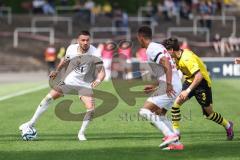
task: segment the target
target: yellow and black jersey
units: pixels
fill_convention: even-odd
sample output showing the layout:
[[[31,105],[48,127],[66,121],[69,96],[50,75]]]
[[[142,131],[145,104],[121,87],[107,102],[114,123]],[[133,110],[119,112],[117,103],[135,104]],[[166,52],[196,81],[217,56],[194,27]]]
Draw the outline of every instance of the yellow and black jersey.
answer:
[[[209,87],[211,87],[211,80],[210,78],[207,70],[204,63],[203,62],[198,56],[191,51],[187,49],[184,49],[182,53],[180,58],[176,59],[177,68],[183,73],[185,79],[190,83],[192,83],[194,78],[194,75],[199,71],[200,71],[204,78],[207,82]]]

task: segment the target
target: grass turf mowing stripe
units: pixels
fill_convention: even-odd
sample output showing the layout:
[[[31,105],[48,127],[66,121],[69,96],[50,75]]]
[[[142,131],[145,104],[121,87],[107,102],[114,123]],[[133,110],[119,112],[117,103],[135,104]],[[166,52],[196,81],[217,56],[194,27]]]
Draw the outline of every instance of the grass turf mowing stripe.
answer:
[[[28,89],[18,92],[17,92],[10,94],[0,97],[0,101],[6,100],[11,98],[14,97],[19,96],[30,93],[38,91],[44,89],[48,87],[48,84],[45,84],[34,88]]]

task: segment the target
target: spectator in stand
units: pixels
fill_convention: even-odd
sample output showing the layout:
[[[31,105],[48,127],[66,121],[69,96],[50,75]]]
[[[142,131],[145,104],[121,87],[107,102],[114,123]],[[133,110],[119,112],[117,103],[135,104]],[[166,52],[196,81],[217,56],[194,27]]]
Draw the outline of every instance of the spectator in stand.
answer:
[[[235,51],[239,51],[239,46],[240,42],[239,38],[237,38],[234,36],[230,36],[228,39],[229,43],[229,47],[231,52]]]
[[[208,27],[206,28],[211,29],[211,19],[210,21],[209,16],[211,16],[213,12],[211,11],[213,11],[212,8],[211,3],[206,2],[208,1],[202,0],[200,3],[199,8],[200,15],[202,18],[200,21],[201,27]]]
[[[230,53],[231,51],[230,47],[229,40],[228,41],[225,39],[221,38],[221,37],[218,33],[216,34],[215,35],[215,36],[213,40],[213,45],[215,52],[221,54],[219,55],[224,56],[226,52],[227,53]]]
[[[92,0],[87,0],[85,4],[84,3],[84,8],[88,9],[92,11],[95,6],[95,2]]]
[[[127,29],[128,25],[128,13],[124,11],[122,13],[122,27],[126,27]]]
[[[33,13],[43,13],[43,7],[45,3],[45,1],[43,0],[33,0],[32,3],[33,9]]]
[[[124,42],[120,42],[118,50],[119,58],[120,62],[120,66],[123,67],[122,70],[122,75],[123,79],[132,79],[132,63],[131,65],[132,61],[131,59],[132,57],[132,43],[128,41],[122,41]]]
[[[109,17],[112,17],[112,9],[113,11],[111,4],[107,1],[106,0],[102,8],[102,10],[103,14]]]
[[[180,5],[180,16],[183,18],[187,19],[191,19],[192,18],[192,14],[191,9],[192,9],[190,5],[184,1],[182,1]]]
[[[68,6],[68,0],[60,0],[60,5],[63,6]]]
[[[120,28],[124,27],[127,28],[128,26],[128,16],[127,12],[123,11],[119,6],[120,5],[116,4],[114,6],[114,10],[113,14],[115,21],[115,27],[119,28],[122,27]],[[118,33],[115,34],[122,34],[122,33],[126,34],[126,32],[122,32],[122,31]]]
[[[108,81],[111,79],[111,74],[112,60],[114,55],[115,49],[115,45],[111,42],[109,42],[105,44],[101,44],[103,45],[99,47],[103,47],[102,48],[101,56],[104,64],[105,72],[106,76],[105,74],[105,79],[103,80]]]
[[[48,4],[54,8],[55,8],[55,0],[46,0]]]
[[[75,2],[74,9],[76,13],[75,17],[77,22],[79,22],[78,18],[79,20],[80,18],[86,20],[88,22],[90,22],[91,14],[93,9],[95,5],[95,3],[91,0],[86,1],[86,4],[84,0],[75,0]]]
[[[193,0],[192,3],[191,10],[194,15],[197,14],[199,6],[199,0]]]
[[[174,5],[176,9],[176,12],[180,13],[178,12],[180,12],[181,2],[183,0],[173,0]]]
[[[118,3],[114,3],[113,8],[114,6],[113,11],[113,17],[115,20],[115,27],[121,27],[122,23],[122,10],[119,5]]]
[[[43,12],[44,14],[48,14],[52,15],[56,13],[55,12],[54,4],[52,0],[45,0],[45,2],[43,6],[42,5]]]
[[[54,3],[52,0],[34,0],[32,1],[33,13],[38,13],[51,14],[51,15],[55,14]]]
[[[46,64],[47,62],[48,68],[48,73],[50,73],[50,72],[55,70],[56,53],[56,48],[52,45],[51,45],[47,47],[44,53],[45,59]]]
[[[157,16],[158,17],[162,16],[162,15],[164,11],[164,7],[161,1],[160,0],[157,4],[157,13],[158,11]]]
[[[92,0],[87,0],[85,4],[84,5],[85,13],[87,16],[88,22],[91,22],[91,15],[94,14],[95,2]]]
[[[28,13],[32,13],[33,9],[33,2],[29,1],[24,1],[22,2],[21,3],[21,8],[24,9],[24,10],[30,12]]]
[[[231,0],[223,0],[224,5],[225,7],[229,7],[233,6],[233,1]]]
[[[73,7],[76,12],[77,12],[84,7],[84,2],[83,4],[82,0],[75,0],[75,3]]]
[[[150,8],[148,9],[150,10],[146,13],[146,17],[153,18],[151,19],[155,20],[156,23],[158,19],[158,13],[159,9],[158,11],[159,4],[153,3],[152,0],[148,0],[146,4],[146,7]],[[150,22],[146,22],[144,23],[150,24]]]
[[[171,20],[174,15],[176,15],[177,10],[176,9],[175,4],[174,6],[173,0],[164,0],[164,12],[163,13],[165,17],[165,20]]]
[[[219,34],[217,34],[219,33],[215,34],[213,41],[213,46],[216,53],[220,53],[221,49],[221,38]]]
[[[99,4],[95,4],[97,5],[93,8],[92,12],[94,15],[98,15],[101,14],[102,10],[101,12],[101,5]]]

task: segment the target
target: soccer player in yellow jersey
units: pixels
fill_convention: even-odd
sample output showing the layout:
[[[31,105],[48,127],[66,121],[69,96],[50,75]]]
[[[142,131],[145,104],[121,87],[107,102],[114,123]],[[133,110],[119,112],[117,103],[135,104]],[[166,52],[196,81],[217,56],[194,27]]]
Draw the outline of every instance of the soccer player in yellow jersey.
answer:
[[[182,91],[175,101],[175,102],[172,108],[172,117],[173,127],[176,133],[180,134],[179,126],[179,122],[181,118],[180,111],[180,106],[189,99],[194,96],[202,108],[203,113],[207,119],[211,120],[223,126],[226,130],[228,140],[232,140],[234,136],[233,127],[233,122],[229,121],[222,117],[222,115],[218,113],[213,110],[212,100],[211,81],[207,70],[202,60],[195,54],[191,51],[186,49],[182,50],[180,48],[178,40],[174,38],[169,38],[164,41],[163,44],[168,51],[174,59],[176,63],[177,67],[183,74],[185,80],[183,84]]]

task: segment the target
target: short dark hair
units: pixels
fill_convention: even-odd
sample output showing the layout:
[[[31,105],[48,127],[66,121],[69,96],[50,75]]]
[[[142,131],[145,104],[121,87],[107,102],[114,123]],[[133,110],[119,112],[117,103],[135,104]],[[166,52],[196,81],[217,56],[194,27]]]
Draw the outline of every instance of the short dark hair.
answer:
[[[152,39],[152,29],[150,27],[146,26],[143,26],[139,28],[138,31],[138,35],[139,35],[147,39]]]
[[[85,30],[83,30],[79,32],[78,36],[84,35],[87,36],[91,36],[89,31]]]
[[[169,38],[165,40],[164,39],[163,43],[162,43],[167,50],[173,49],[175,51],[179,51],[180,50],[180,46],[177,38]]]

